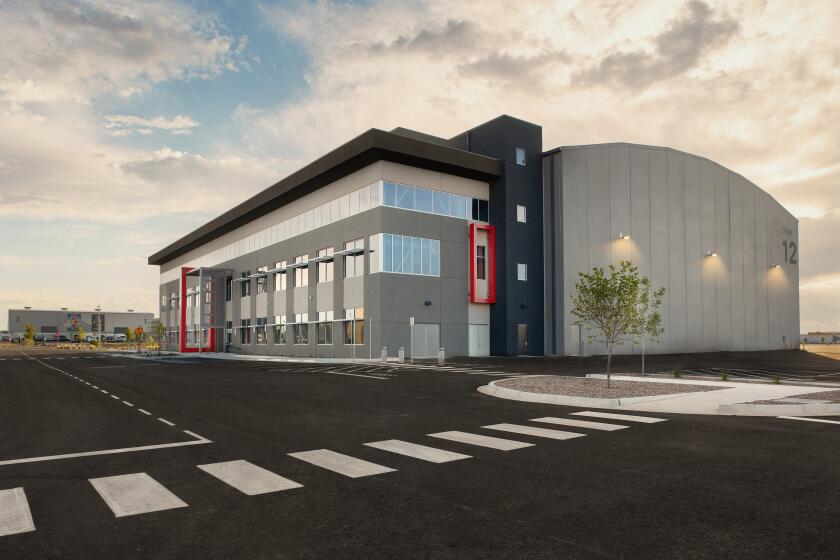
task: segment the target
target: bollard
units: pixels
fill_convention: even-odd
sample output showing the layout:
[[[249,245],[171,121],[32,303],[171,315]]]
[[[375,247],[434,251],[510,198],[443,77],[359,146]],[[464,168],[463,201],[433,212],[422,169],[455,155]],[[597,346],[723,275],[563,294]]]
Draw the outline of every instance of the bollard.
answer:
[[[382,347],[381,350],[380,358],[383,363],[387,362],[387,347]]]
[[[445,351],[443,347],[442,346],[439,350],[438,357],[438,365],[440,366],[444,366],[445,364]]]
[[[401,364],[405,363],[405,352],[404,347],[400,347],[398,353],[398,362]]]

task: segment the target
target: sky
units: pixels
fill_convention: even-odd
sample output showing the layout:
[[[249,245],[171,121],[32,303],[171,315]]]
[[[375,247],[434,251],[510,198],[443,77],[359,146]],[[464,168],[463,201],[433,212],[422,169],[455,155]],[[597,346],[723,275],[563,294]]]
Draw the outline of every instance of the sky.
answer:
[[[544,147],[619,141],[668,146],[710,158],[741,174],[770,193],[799,219],[801,331],[840,330],[840,30],[840,2],[718,1],[481,1],[481,9],[460,0],[265,2],[233,1],[74,1],[0,0],[0,329],[5,328],[9,307],[157,310],[158,268],[146,265],[149,255],[366,129],[401,126],[447,137],[504,113],[543,125]]]

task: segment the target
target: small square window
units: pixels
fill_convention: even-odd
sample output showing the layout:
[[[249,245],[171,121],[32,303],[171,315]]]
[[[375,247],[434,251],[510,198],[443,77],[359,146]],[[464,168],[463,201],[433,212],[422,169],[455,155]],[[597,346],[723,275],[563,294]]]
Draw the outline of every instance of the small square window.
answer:
[[[516,161],[517,165],[522,165],[522,166],[526,165],[525,152],[526,151],[522,148],[516,148]]]
[[[516,205],[516,216],[517,222],[523,223],[527,223],[527,210],[525,205]]]
[[[527,281],[527,264],[517,263],[517,280],[522,281]]]

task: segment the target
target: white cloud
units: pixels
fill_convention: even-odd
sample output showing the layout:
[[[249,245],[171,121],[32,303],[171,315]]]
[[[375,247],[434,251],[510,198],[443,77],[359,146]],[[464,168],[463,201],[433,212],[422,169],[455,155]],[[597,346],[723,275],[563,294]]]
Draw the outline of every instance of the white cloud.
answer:
[[[190,117],[178,115],[171,119],[163,117],[146,118],[130,115],[104,115],[105,128],[110,130],[110,134],[114,136],[126,136],[135,133],[143,135],[151,134],[154,129],[166,131],[176,135],[188,135],[192,133],[192,129],[198,127],[199,123]]]

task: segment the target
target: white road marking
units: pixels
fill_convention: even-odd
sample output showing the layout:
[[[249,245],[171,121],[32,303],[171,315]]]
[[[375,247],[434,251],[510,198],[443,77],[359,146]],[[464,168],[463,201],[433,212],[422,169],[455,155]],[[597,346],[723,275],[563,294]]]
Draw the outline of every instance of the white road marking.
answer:
[[[665,421],[668,419],[620,414],[589,411],[583,411],[581,412],[575,412],[571,414],[575,415],[620,420],[639,422],[642,423],[656,423]]]
[[[142,472],[131,474],[89,479],[89,481],[116,516],[121,517],[171,509],[176,508],[187,507],[187,504],[147,474]]]
[[[532,422],[538,422],[575,427],[587,428],[608,431],[613,431],[627,428],[630,426],[605,423],[563,418],[549,417],[531,419]]]
[[[201,465],[197,467],[249,496],[303,487],[302,485],[244,460],[236,460],[234,461],[223,462]]]
[[[328,371],[324,373],[329,373],[339,375],[351,376],[360,377],[383,380],[388,378],[378,376],[348,373],[333,371]]]
[[[576,433],[557,430],[505,423],[492,425],[484,426],[484,428],[535,436],[561,440],[565,440],[585,436],[585,434]]]
[[[320,449],[305,452],[289,453],[290,456],[320,467],[330,470],[351,478],[356,478],[392,472],[397,470],[325,449]]]
[[[119,368],[123,368],[127,366],[121,365],[109,365],[107,366],[94,366],[90,369],[102,369]]]
[[[443,450],[400,440],[393,439],[381,441],[364,443],[364,445],[375,448],[435,463],[441,463],[470,458],[472,456]]]
[[[175,426],[175,424],[163,418],[160,418],[159,416],[158,420],[170,426]]]
[[[779,416],[776,418],[784,419],[805,421],[821,423],[840,424],[840,421],[832,420],[828,420],[816,418],[803,417],[787,416]]]
[[[119,400],[119,397],[113,394],[110,395],[110,397]]]
[[[92,388],[97,389],[99,389],[99,387],[95,385],[92,385]]]
[[[124,404],[128,406],[132,407],[135,406],[131,403],[126,401],[122,401],[123,403]]]
[[[139,408],[137,410],[144,414],[149,415],[151,415],[151,413],[143,409]]]
[[[526,447],[534,446],[535,444],[500,438],[458,431],[449,431],[432,434],[428,434],[429,436],[458,442],[467,444],[481,446],[506,451],[518,449]]]
[[[25,463],[40,462],[73,458],[114,454],[143,451],[212,443],[212,441],[196,434],[189,432],[187,433],[196,439],[190,441],[159,444],[125,448],[121,448],[66,454],[46,456],[0,461],[0,466]]]
[[[19,487],[0,491],[0,536],[3,536],[34,531],[35,527],[25,493],[23,487]]]

